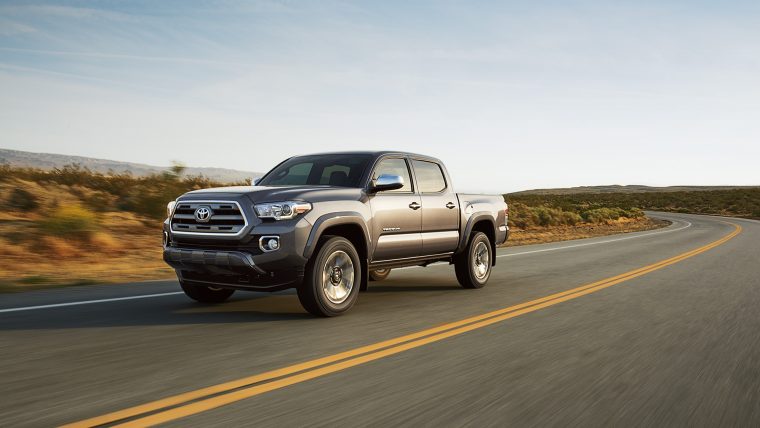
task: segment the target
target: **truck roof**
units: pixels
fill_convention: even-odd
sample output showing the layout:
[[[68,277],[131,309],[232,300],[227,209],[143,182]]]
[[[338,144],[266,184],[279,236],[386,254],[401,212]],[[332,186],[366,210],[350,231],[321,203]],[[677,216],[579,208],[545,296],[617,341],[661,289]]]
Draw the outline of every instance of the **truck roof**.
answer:
[[[415,153],[402,151],[388,150],[384,150],[382,151],[346,151],[326,152],[303,154],[297,156],[329,155],[371,155],[376,158],[381,156],[388,155],[395,155],[408,156],[422,158],[435,161],[439,163],[443,163],[438,159],[431,156]]]

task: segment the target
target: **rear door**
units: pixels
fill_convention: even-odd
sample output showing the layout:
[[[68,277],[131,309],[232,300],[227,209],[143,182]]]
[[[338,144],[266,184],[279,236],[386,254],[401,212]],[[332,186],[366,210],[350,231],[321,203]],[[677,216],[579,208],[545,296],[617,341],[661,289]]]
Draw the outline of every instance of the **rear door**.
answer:
[[[376,166],[371,177],[373,181],[383,174],[396,175],[401,176],[404,182],[404,187],[396,190],[378,192],[369,196],[373,219],[372,235],[378,237],[372,259],[374,261],[420,256],[422,246],[420,234],[422,218],[420,197],[415,190],[407,160],[402,157],[389,157],[381,160]]]
[[[459,241],[459,209],[458,200],[440,165],[432,161],[412,159],[412,164],[422,203],[422,255],[431,255],[451,252],[455,250]]]

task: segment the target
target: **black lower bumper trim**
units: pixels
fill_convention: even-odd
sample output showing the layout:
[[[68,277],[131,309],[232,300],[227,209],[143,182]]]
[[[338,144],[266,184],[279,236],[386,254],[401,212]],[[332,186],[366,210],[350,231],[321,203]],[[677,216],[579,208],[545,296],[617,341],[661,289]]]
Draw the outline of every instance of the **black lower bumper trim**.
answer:
[[[301,283],[303,279],[303,269],[294,269],[286,271],[272,271],[265,274],[253,274],[223,275],[193,271],[179,270],[177,271],[179,278],[183,283],[191,285],[201,285],[252,291],[276,291],[294,287]]]
[[[238,251],[224,251],[192,249],[186,249],[170,247],[166,247],[163,253],[163,257],[165,262],[176,269],[181,269],[194,270],[204,272],[214,272],[227,271],[232,273],[243,274],[249,273],[266,274],[264,270],[256,266],[250,254]]]

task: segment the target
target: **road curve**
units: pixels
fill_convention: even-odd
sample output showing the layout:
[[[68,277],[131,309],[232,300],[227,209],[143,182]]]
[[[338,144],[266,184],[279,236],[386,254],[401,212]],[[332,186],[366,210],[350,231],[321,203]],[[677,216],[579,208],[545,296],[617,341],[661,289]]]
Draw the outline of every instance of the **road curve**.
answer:
[[[449,265],[395,270],[387,281],[373,284],[347,316],[317,320],[304,313],[292,292],[273,294],[238,293],[226,305],[197,305],[178,293],[176,281],[68,288],[0,296],[0,426],[49,426],[84,421],[121,411],[124,419],[107,418],[98,421],[143,424],[157,421],[176,426],[248,425],[271,426],[333,425],[547,425],[760,425],[760,263],[760,222],[691,215],[652,214],[674,222],[666,230],[499,250],[497,266],[486,289],[461,290]],[[196,394],[192,400],[165,401],[180,394]],[[142,413],[128,410],[145,404]]]

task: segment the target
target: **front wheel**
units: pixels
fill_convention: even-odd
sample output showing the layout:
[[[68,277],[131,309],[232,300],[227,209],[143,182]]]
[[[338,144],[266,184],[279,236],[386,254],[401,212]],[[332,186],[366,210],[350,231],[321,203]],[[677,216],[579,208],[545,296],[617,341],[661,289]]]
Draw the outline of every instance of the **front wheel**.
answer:
[[[192,299],[202,303],[221,303],[227,300],[235,291],[231,289],[218,288],[203,286],[189,285],[181,282],[180,285],[185,294]]]
[[[349,310],[357,299],[359,292],[362,275],[360,258],[352,243],[343,237],[323,238],[319,249],[307,265],[303,282],[297,289],[299,300],[304,308],[310,313],[317,316],[330,317],[340,315]]]
[[[477,232],[472,235],[465,251],[456,257],[455,264],[455,270],[458,281],[462,287],[470,289],[479,288],[485,286],[490,276],[493,257],[491,244],[489,238],[483,232]]]

